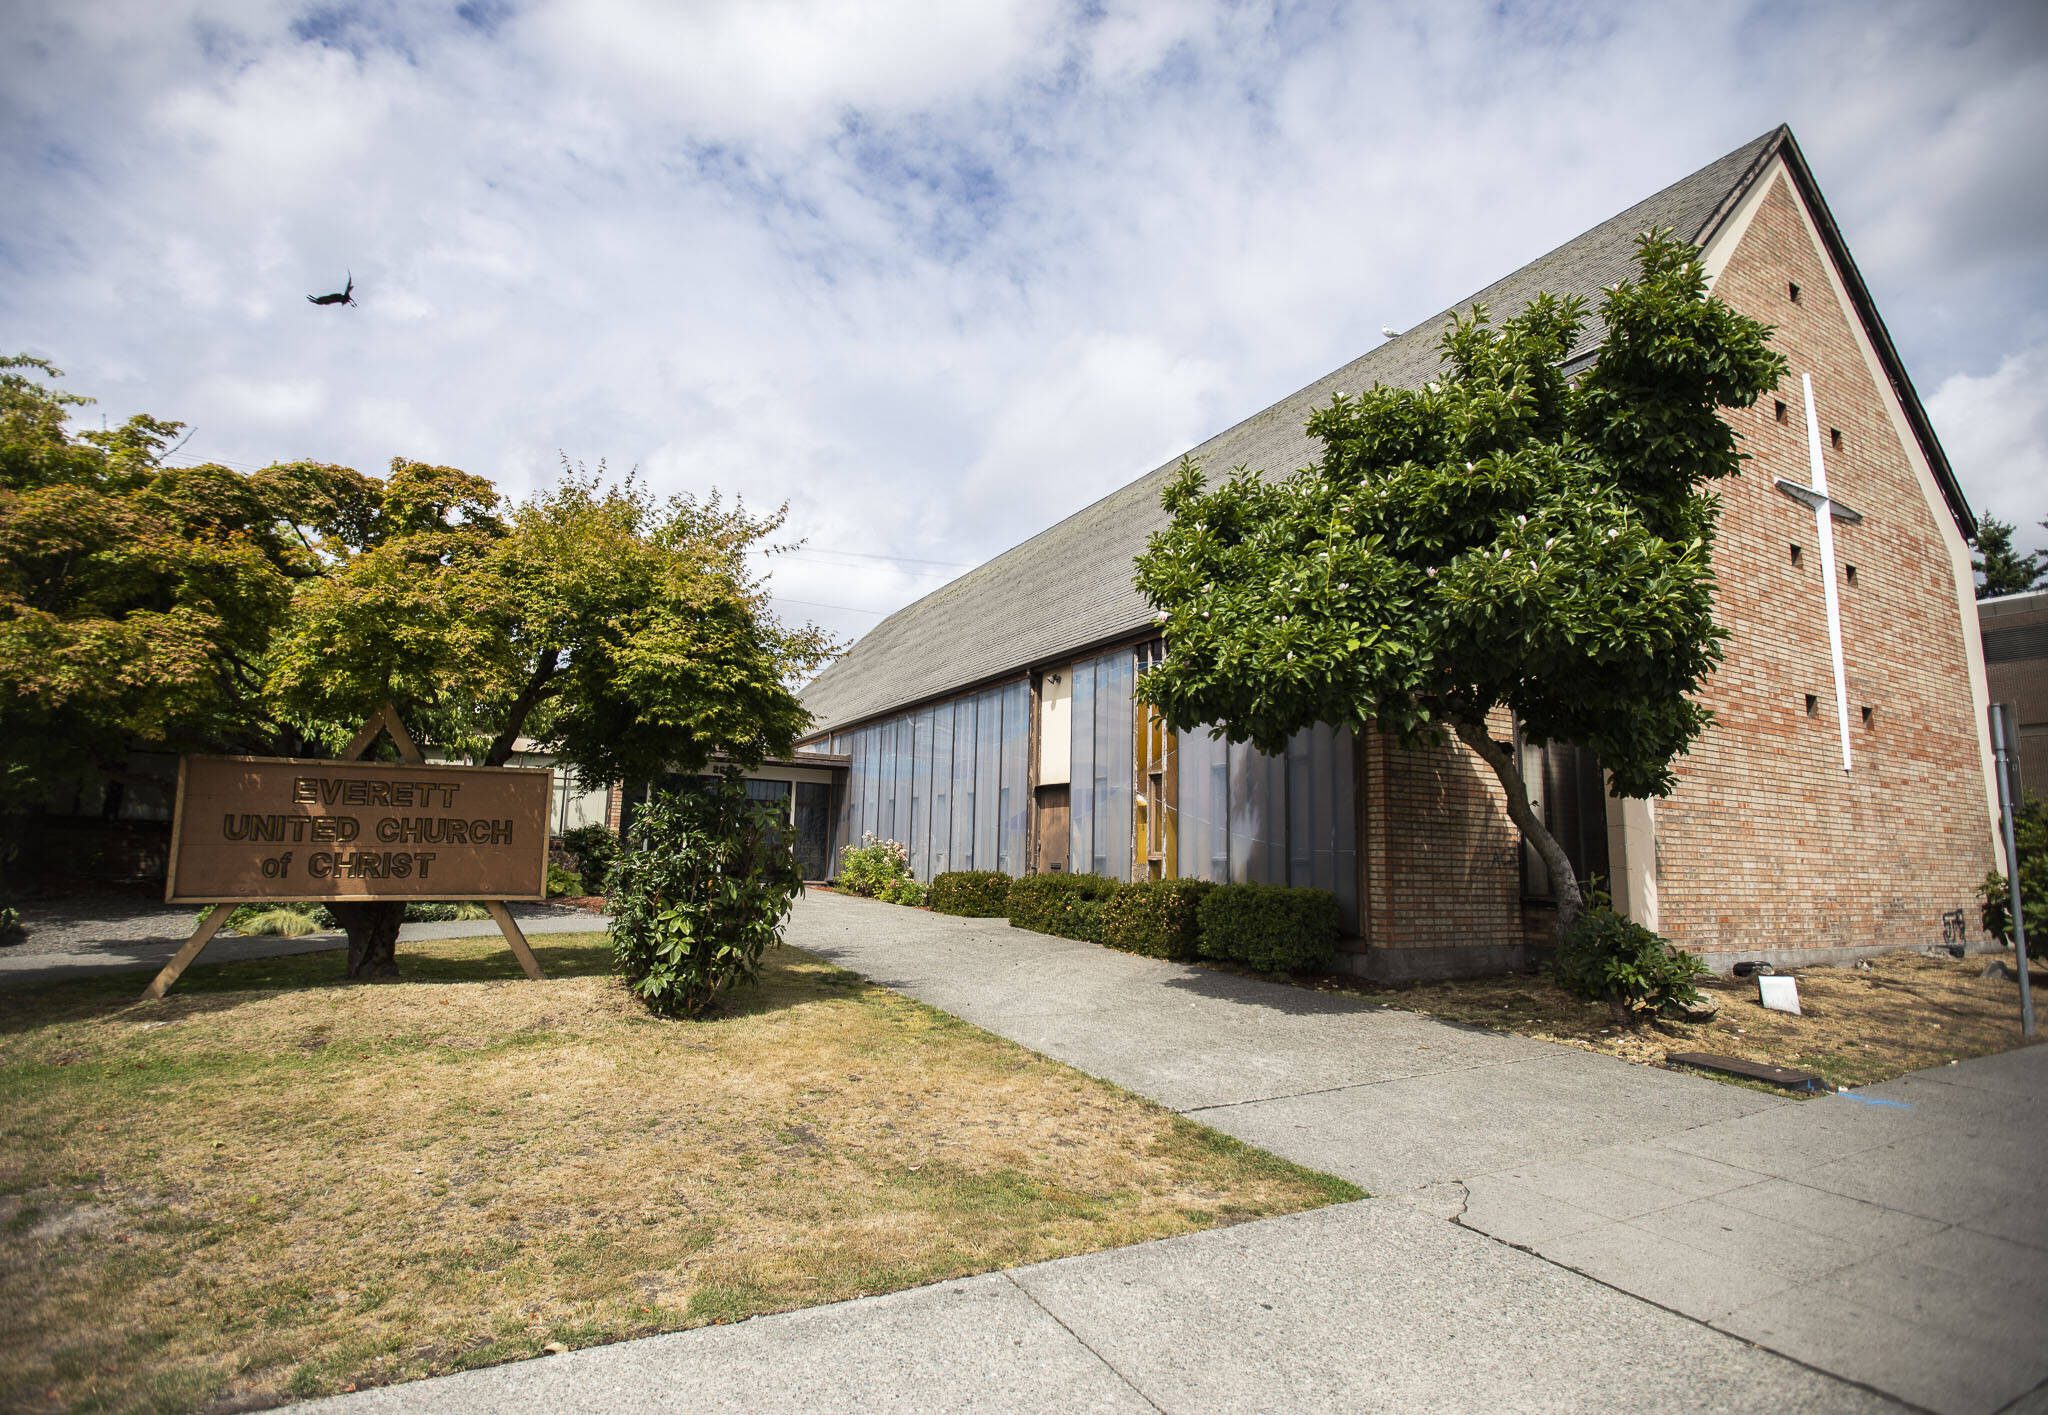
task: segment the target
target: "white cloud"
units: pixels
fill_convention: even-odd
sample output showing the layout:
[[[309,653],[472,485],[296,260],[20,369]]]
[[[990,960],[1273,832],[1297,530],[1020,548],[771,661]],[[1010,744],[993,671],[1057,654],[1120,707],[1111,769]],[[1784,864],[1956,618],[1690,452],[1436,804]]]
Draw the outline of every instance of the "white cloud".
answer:
[[[1945,380],[1927,402],[1929,414],[1969,499],[1980,517],[1990,515],[2017,526],[2016,542],[2022,549],[2048,547],[2048,469],[2048,344],[2038,344],[2005,357],[1992,372],[1982,375],[1956,374]]]
[[[719,0],[682,6],[654,0],[545,0],[517,19],[513,36],[530,54],[567,66],[577,80],[631,96],[647,114],[686,128],[701,141],[772,139],[786,144],[833,128],[848,111],[891,117],[978,94],[1044,59],[1055,7],[1037,0],[911,0],[880,6],[861,0]]]
[[[559,455],[641,469],[658,490],[721,488],[792,509],[791,529],[824,550],[777,562],[788,597],[887,611],[952,572],[1018,540],[1373,345],[1381,324],[1406,327],[1782,119],[1792,120],[1871,281],[1972,493],[2008,516],[2005,490],[1978,485],[2029,456],[2024,440],[1974,451],[1959,408],[1981,383],[2023,399],[2048,333],[2036,149],[2047,47],[2036,7],[1823,4],[1773,19],[1703,7],[1316,7],[1060,0],[950,3],[534,0],[473,26],[454,12],[371,0],[294,6],[203,0],[76,4],[15,5],[0,36],[0,189],[0,345],[50,355],[113,416],[141,408],[197,426],[190,454],[251,464],[303,455],[379,469],[397,454],[473,467],[518,492],[552,475]],[[360,309],[306,305],[354,270]],[[853,632],[877,614],[820,610],[820,621]]]

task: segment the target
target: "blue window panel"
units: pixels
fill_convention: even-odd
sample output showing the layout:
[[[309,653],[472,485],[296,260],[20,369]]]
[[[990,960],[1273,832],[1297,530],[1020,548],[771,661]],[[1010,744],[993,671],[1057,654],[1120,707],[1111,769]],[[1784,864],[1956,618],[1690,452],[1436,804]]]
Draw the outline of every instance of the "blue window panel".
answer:
[[[974,850],[974,813],[976,782],[975,770],[977,697],[958,699],[953,705],[953,751],[951,777],[951,824],[949,836],[948,869],[972,869]]]
[[[1096,676],[1096,663],[1090,660],[1073,663],[1070,670],[1071,688],[1069,830],[1069,870],[1090,871],[1094,853],[1094,723]]]
[[[1001,761],[999,794],[1001,798],[1002,838],[999,868],[1013,875],[1022,875],[1025,863],[1025,849],[1031,803],[1028,776],[1030,693],[1028,683],[1020,681],[1005,688],[1002,698]]]
[[[930,797],[926,878],[950,869],[951,841],[955,703],[947,702],[930,710],[932,739],[929,788]]]
[[[1259,752],[1247,742],[1229,747],[1229,878],[1234,882],[1284,883],[1286,878],[1286,799],[1284,759]]]
[[[986,870],[1001,869],[1002,809],[1001,765],[1002,761],[1002,689],[991,689],[978,696],[976,711],[976,728],[974,818],[972,868]]]
[[[1285,755],[1287,778],[1286,880],[1290,885],[1328,887],[1317,877],[1318,805],[1327,817],[1327,785],[1319,781],[1316,769],[1316,728],[1299,732],[1289,741]]]
[[[910,873],[921,879],[929,878],[930,815],[930,792],[933,714],[929,707],[912,714],[908,791],[909,813],[908,832],[905,842],[908,848]]]
[[[1097,873],[1128,880],[1131,872],[1132,830],[1133,725],[1132,704],[1134,665],[1131,652],[1124,648],[1096,659],[1092,763],[1093,795],[1091,868]]]
[[[1229,802],[1227,745],[1222,739],[1212,737],[1206,727],[1178,734],[1179,809],[1177,826],[1179,845],[1178,873],[1181,877],[1223,882],[1229,878],[1228,809]]]
[[[907,838],[909,821],[908,796],[909,769],[908,765],[909,723],[905,717],[897,717],[886,723],[885,732],[888,742],[882,813],[883,828],[880,833],[883,838],[900,842]]]

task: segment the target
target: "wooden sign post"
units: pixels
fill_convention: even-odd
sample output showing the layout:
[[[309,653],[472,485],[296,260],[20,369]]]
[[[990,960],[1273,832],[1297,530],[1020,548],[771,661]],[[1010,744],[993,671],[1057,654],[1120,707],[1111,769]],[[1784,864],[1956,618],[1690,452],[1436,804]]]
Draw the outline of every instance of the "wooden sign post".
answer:
[[[545,901],[552,771],[427,763],[390,704],[379,709],[337,759],[181,757],[165,902],[212,905],[192,935],[149,985],[144,997],[160,998],[207,945],[237,905],[246,902],[402,902],[412,900],[472,900],[483,903],[528,978],[540,980],[542,973],[506,901]],[[397,764],[361,760],[380,736],[388,733],[402,760]]]

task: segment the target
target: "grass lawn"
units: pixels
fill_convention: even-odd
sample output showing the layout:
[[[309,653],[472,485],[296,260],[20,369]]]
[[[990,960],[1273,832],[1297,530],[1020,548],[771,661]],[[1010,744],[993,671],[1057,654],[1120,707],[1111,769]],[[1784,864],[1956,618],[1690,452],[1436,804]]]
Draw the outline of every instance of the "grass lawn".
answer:
[[[525,983],[497,938],[408,945],[400,954],[409,982],[340,986],[334,953],[192,968],[164,1003],[137,1003],[142,973],[0,991],[0,1262],[10,1327],[0,1351],[0,1408],[112,1410],[244,1408],[893,1289],[1355,1198],[1352,1186],[1276,1159],[789,948],[771,950],[760,986],[739,992],[725,1015],[699,1024],[654,1020],[611,979],[601,934],[535,938],[548,982]]]
[[[1698,1024],[1659,1022],[1632,1029],[1615,1026],[1605,1005],[1580,1000],[1538,975],[1526,974],[1380,989],[1353,977],[1305,980],[1309,986],[1362,995],[1380,1003],[1450,1020],[1586,1048],[1645,1064],[1662,1065],[1669,1051],[1702,1051],[1815,1072],[1834,1086],[1863,1086],[1944,1062],[2009,1050],[2022,1044],[2017,980],[1982,977],[1987,957],[1934,957],[1899,951],[1869,961],[1868,966],[1816,966],[1796,971],[1803,1016],[1764,1010],[1753,981],[1714,977],[1702,986],[1722,1004],[1714,1021]],[[2029,971],[2036,992],[2048,985],[2048,975],[2038,966]]]

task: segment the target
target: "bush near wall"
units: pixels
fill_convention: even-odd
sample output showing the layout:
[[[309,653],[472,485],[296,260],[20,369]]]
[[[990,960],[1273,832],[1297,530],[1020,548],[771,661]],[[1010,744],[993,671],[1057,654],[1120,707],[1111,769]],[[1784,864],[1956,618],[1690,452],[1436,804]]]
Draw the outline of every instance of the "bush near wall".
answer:
[[[1615,913],[1603,895],[1595,891],[1572,927],[1561,939],[1549,966],[1553,980],[1565,989],[1591,1000],[1606,1002],[1617,1021],[1629,1026],[1652,1015],[1678,1016],[1701,999],[1697,982],[1709,974],[1705,963],[1648,928]]]
[[[592,824],[569,829],[561,837],[562,848],[573,860],[584,887],[591,894],[600,894],[604,891],[607,872],[619,852],[619,842],[607,826]]]
[[[951,871],[934,875],[927,892],[927,905],[933,912],[966,917],[1004,917],[1012,881],[1010,876],[1000,871]]]
[[[859,846],[847,846],[842,850],[840,870],[833,880],[834,887],[849,893],[897,902],[891,895],[904,893],[904,885],[915,885],[908,863],[907,848],[899,842],[880,838],[872,833],[865,833]]]
[[[1334,962],[1342,915],[1335,895],[1326,890],[1261,884],[1215,885],[1198,904],[1198,948],[1203,957],[1242,963],[1258,971],[1323,972]]]
[[[1006,901],[1007,916],[1015,927],[1091,942],[1101,941],[1101,914],[1105,902],[1114,897],[1122,886],[1116,879],[1089,874],[1056,872],[1027,876],[1012,883]]]
[[[1197,958],[1199,937],[1198,910],[1203,899],[1216,887],[1208,881],[1187,879],[1141,881],[1122,887],[1101,908],[1101,942],[1108,946],[1151,957],[1181,961]]]

